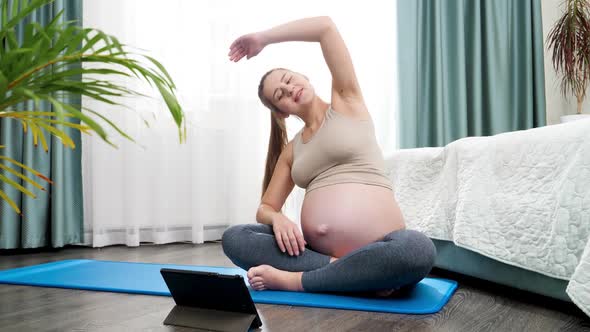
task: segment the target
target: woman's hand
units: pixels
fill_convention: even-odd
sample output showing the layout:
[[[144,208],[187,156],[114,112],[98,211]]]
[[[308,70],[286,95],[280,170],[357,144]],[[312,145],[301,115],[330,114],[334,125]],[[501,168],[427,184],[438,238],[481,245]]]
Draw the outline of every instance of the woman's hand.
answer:
[[[281,213],[277,213],[273,218],[272,223],[273,229],[278,246],[283,253],[287,251],[291,256],[294,255],[298,256],[300,252],[303,252],[305,247],[306,242],[303,237],[296,224],[288,219],[288,218]]]
[[[262,34],[257,32],[244,35],[240,37],[233,42],[230,47],[230,51],[228,55],[231,61],[237,62],[245,56],[249,59],[259,54],[266,45]]]

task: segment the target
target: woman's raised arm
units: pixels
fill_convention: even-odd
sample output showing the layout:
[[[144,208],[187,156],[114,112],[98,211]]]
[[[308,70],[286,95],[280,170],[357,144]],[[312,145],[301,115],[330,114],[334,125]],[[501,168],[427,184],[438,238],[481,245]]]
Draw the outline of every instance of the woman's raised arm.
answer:
[[[231,60],[237,62],[245,56],[248,59],[259,54],[264,47],[270,44],[291,41],[320,42],[323,54],[332,76],[332,92],[342,97],[360,97],[361,93],[350,54],[337,28],[329,16],[320,16],[296,20],[262,31],[241,36],[231,44],[229,55]]]

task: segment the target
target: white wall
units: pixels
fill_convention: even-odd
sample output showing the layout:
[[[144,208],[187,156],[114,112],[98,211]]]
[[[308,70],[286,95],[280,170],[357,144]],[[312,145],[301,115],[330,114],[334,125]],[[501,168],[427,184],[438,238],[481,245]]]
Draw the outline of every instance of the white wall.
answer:
[[[555,124],[560,122],[560,116],[565,115],[576,114],[577,108],[577,102],[575,96],[569,96],[565,98],[561,95],[559,87],[559,82],[557,78],[556,73],[551,62],[551,54],[547,49],[547,45],[546,40],[550,30],[562,13],[562,6],[563,0],[541,0],[542,8],[543,34],[545,51],[544,58],[546,101],[547,121],[547,125]],[[590,98],[587,97],[584,102],[582,112],[585,114],[590,114]]]

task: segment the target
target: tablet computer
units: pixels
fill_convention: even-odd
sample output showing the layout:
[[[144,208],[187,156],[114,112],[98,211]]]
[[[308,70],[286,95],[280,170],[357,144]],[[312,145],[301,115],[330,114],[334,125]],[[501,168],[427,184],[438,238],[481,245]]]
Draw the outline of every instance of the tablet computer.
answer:
[[[163,278],[166,283],[177,306],[169,314],[163,324],[195,327],[223,331],[240,331],[247,323],[246,330],[260,327],[262,323],[244,280],[241,275],[225,275],[216,273],[163,268],[160,271]]]

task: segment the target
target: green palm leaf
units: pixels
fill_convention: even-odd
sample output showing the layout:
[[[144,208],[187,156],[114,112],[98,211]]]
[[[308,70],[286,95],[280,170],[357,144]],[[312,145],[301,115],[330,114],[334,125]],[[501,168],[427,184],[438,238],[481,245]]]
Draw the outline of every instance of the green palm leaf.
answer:
[[[24,132],[31,131],[35,147],[40,143],[44,150],[48,151],[46,135],[56,136],[66,147],[75,148],[75,144],[65,129],[71,128],[87,134],[94,132],[107,143],[116,147],[107,136],[106,127],[111,127],[120,135],[134,142],[132,138],[97,110],[82,107],[69,100],[67,96],[86,96],[107,105],[124,106],[119,101],[121,97],[146,97],[140,93],[116,82],[116,78],[135,78],[144,81],[157,88],[178,128],[179,143],[186,141],[186,124],[183,111],[176,97],[174,81],[163,65],[152,57],[130,51],[128,46],[120,43],[116,38],[96,29],[82,28],[62,20],[62,12],[58,13],[49,23],[43,26],[35,22],[24,24],[25,18],[36,10],[52,2],[54,0],[0,0],[0,118],[10,119],[21,122]],[[22,180],[30,183],[40,190],[45,190],[20,172],[0,163],[0,173],[5,171]],[[9,162],[51,183],[51,181],[35,171],[5,156],[0,156],[0,162]],[[14,180],[0,174],[0,180],[28,195],[34,195]],[[9,198],[6,193],[0,190],[0,197],[19,213],[19,209]],[[22,40],[18,40],[16,32],[17,26],[23,29]],[[44,110],[50,104],[52,111]]]
[[[49,179],[33,169],[15,160],[5,156],[0,155],[0,160],[4,160],[26,170],[49,183],[52,184],[53,182]],[[47,191],[43,187],[34,181],[22,174],[22,173],[0,163],[0,169],[5,170],[19,178],[23,179],[23,180],[37,188],[43,191]],[[0,180],[17,189],[27,195],[31,197],[36,198],[34,194],[14,181],[0,174]],[[10,199],[4,191],[0,190],[0,197],[8,203],[16,212],[22,216],[22,212],[14,202],[12,199]],[[4,146],[0,146],[0,148],[4,148]]]

